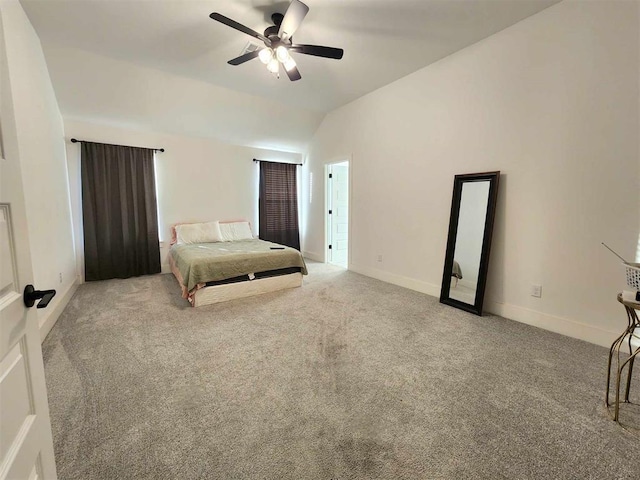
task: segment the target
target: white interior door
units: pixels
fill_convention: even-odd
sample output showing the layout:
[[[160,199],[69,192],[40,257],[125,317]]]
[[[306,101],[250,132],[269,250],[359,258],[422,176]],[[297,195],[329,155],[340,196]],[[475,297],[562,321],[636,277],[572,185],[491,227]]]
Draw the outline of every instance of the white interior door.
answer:
[[[329,205],[329,252],[329,262],[347,268],[348,262],[349,208],[349,166],[347,161],[342,163],[329,165],[328,191]]]
[[[25,308],[22,293],[25,286],[32,283],[33,277],[19,157],[12,101],[3,36],[0,31],[0,124],[2,135],[4,158],[0,158],[0,480],[11,479],[56,479],[56,471],[37,316],[34,308]]]

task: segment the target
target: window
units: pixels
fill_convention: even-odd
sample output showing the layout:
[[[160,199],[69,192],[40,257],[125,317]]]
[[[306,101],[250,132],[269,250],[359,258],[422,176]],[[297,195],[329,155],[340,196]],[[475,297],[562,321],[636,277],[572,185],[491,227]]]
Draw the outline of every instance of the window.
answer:
[[[259,235],[261,239],[300,249],[298,216],[297,181],[297,164],[279,163],[260,161]]]

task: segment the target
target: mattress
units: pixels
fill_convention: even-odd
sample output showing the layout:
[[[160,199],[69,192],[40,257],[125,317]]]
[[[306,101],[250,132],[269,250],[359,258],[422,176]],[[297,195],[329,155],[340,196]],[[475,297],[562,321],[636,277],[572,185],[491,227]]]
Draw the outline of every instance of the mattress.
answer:
[[[302,273],[300,267],[290,267],[281,269],[271,270],[263,272],[256,272],[253,274],[238,276],[222,280],[205,282],[207,287],[221,285],[236,283],[247,281],[252,281],[257,279],[274,277],[296,273]]]

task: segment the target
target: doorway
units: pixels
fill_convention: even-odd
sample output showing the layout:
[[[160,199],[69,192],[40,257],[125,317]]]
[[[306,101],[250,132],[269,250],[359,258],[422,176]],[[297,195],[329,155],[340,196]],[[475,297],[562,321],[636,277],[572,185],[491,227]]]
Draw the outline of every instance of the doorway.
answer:
[[[343,161],[338,163],[328,164],[326,168],[326,188],[327,208],[326,212],[327,238],[327,259],[329,263],[348,269],[349,253],[349,161]]]

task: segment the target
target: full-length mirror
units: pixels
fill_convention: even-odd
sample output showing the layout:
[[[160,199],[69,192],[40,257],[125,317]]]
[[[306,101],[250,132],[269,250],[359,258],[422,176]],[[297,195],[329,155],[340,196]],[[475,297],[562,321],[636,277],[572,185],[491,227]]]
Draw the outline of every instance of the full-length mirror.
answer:
[[[484,297],[497,195],[500,172],[488,172],[475,174],[455,175],[454,186],[447,246],[440,301],[447,304],[482,316]]]

